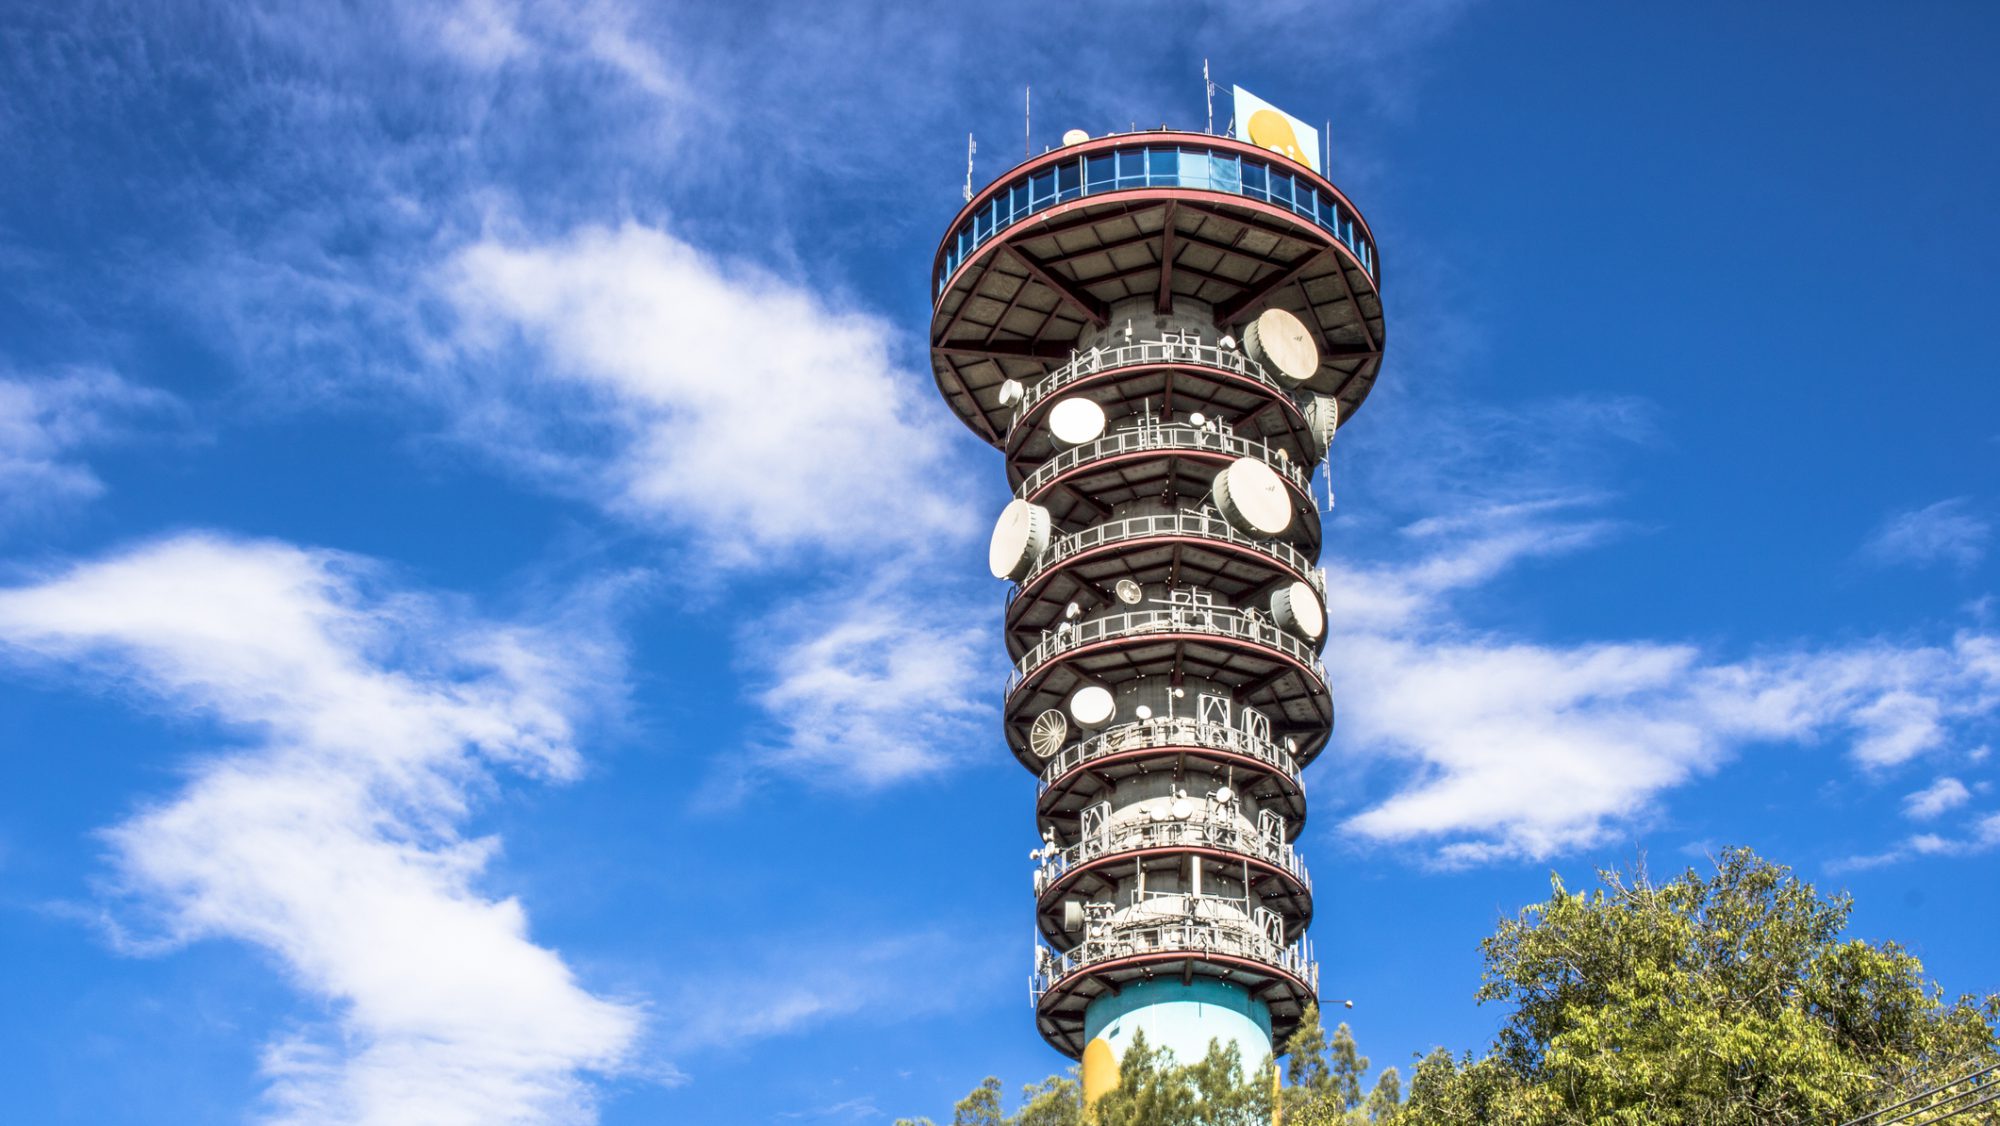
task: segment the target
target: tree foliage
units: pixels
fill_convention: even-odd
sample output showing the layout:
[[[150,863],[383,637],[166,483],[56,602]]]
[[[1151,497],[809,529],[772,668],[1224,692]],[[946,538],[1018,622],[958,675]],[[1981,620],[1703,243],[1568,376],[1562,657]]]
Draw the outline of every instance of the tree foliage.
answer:
[[[1361,1082],[1370,1067],[1344,1022],[1329,1035],[1312,1007],[1283,1045],[1288,1083],[1279,1096],[1285,1126],[1796,1126],[1840,1122],[1885,1104],[1899,1081],[1965,1060],[2000,1061],[2000,995],[1946,1000],[1915,957],[1896,944],[1843,937],[1853,904],[1845,896],[1825,897],[1785,868],[1741,848],[1723,853],[1707,875],[1691,869],[1663,884],[1643,872],[1600,871],[1598,889],[1573,894],[1555,877],[1549,899],[1525,909],[1481,944],[1486,967],[1478,999],[1510,1010],[1490,1052],[1456,1057],[1441,1048],[1415,1060],[1406,1087],[1397,1069],[1384,1069],[1365,1098]],[[1244,1080],[1235,1047],[1212,1044],[1205,1059],[1185,1066],[1136,1037],[1120,1065],[1121,1084],[1085,1114],[1076,1080],[1056,1077],[1026,1089],[1019,1110],[1003,1114],[998,1080],[989,1079],[956,1107],[953,1126],[1268,1126],[1273,1112],[1269,1083]]]
[[[1688,1123],[1703,1126],[1762,1126],[1838,1122],[1870,1109],[1871,1096],[1896,1075],[1996,1051],[1992,1022],[2000,1013],[2000,996],[1945,1001],[1916,958],[1896,944],[1842,937],[1853,905],[1846,896],[1825,897],[1786,869],[1740,848],[1723,853],[1708,876],[1692,870],[1662,885],[1639,873],[1600,872],[1601,888],[1573,895],[1555,878],[1549,900],[1526,909],[1482,944],[1486,966],[1479,999],[1513,1007],[1489,1055],[1460,1061],[1434,1053],[1419,1064],[1411,1086],[1411,1112],[1422,1122],[1557,1124]]]

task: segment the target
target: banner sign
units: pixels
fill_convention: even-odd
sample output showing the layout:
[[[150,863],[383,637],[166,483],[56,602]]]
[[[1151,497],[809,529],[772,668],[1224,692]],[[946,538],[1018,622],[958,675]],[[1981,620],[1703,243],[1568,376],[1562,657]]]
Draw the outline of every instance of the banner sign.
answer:
[[[1233,87],[1235,138],[1285,156],[1322,174],[1318,130],[1238,87]]]

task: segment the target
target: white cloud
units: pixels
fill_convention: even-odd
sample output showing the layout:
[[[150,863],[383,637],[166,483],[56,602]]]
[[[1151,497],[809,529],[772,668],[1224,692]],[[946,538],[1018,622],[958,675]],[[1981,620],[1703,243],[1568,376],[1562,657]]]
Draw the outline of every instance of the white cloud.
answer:
[[[1962,836],[1950,836],[1933,832],[1913,835],[1887,850],[1879,853],[1852,856],[1836,860],[1828,865],[1829,870],[1836,872],[1876,868],[1894,864],[1920,856],[1942,857],[1958,857],[1979,855],[2000,847],[2000,813],[1990,813],[1973,820]]]
[[[834,787],[872,788],[932,775],[956,764],[955,749],[992,743],[991,707],[984,702],[1003,674],[990,654],[992,639],[984,630],[943,624],[971,619],[973,612],[942,599],[917,596],[914,584],[883,581],[870,588],[841,590],[785,607],[754,627],[746,641],[752,680],[761,684],[756,699],[782,733],[760,748],[759,763]]]
[[[49,377],[0,376],[0,518],[17,517],[95,498],[103,492],[104,484],[78,455],[91,446],[117,439],[142,422],[179,413],[179,401],[164,392],[136,386],[107,370],[77,367]]]
[[[1397,791],[1344,822],[1349,831],[1374,840],[1424,842],[1446,862],[1473,863],[1509,856],[1543,857],[1596,842],[1650,809],[1661,794],[1717,767],[1747,745],[1766,742],[1846,741],[1851,759],[1867,770],[1889,768],[1944,745],[1958,725],[1988,722],[2000,706],[2000,638],[1968,631],[1938,646],[1910,646],[1881,641],[1722,660],[1692,645],[1650,641],[1556,645],[1506,637],[1471,628],[1457,615],[1454,599],[1516,561],[1586,545],[1603,534],[1604,524],[1561,520],[1549,505],[1486,509],[1476,518],[1414,525],[1423,549],[1418,559],[1394,566],[1331,565],[1329,669],[1343,698],[1341,737],[1348,750],[1407,764],[1411,772]]]
[[[238,732],[244,746],[197,762],[184,789],[106,832],[123,887],[158,921],[159,939],[133,941],[140,950],[220,936],[253,943],[278,955],[299,987],[332,1003],[337,1026],[284,1038],[265,1057],[274,1120],[308,1123],[586,1121],[593,1117],[585,1071],[620,1067],[641,1024],[638,1010],[585,992],[558,954],[531,941],[521,903],[483,895],[477,884],[499,842],[460,834],[472,799],[501,763],[542,778],[565,779],[579,771],[570,718],[582,709],[597,651],[550,631],[478,621],[445,601],[389,588],[376,568],[347,555],[188,534],[83,565],[39,583],[0,591],[0,649],[21,660],[74,665],[108,684]]]
[[[1972,795],[1967,787],[1954,777],[1941,777],[1925,789],[1911,793],[1904,800],[1904,811],[1907,817],[1920,820],[1932,819],[1969,801]]]
[[[749,266],[717,260],[662,230],[630,224],[615,229],[590,227],[554,243],[483,241],[460,252],[442,277],[442,290],[465,320],[458,341],[473,384],[460,406],[466,430],[497,455],[562,481],[631,519],[690,529],[739,564],[763,552],[812,545],[844,554],[875,554],[969,532],[970,517],[939,485],[946,472],[946,422],[926,389],[928,380],[894,364],[892,327],[874,316],[836,309],[810,289]],[[567,412],[559,430],[534,406],[553,400]],[[534,346],[525,360],[503,346],[518,336]],[[535,373],[508,385],[505,373],[517,364]]]
[[[1962,497],[1944,500],[1925,507],[1893,515],[1877,528],[1861,550],[1863,558],[1878,565],[1926,566],[1944,563],[1964,571],[1976,565],[1984,556],[1994,528],[1989,520],[1968,510],[1969,501]]]

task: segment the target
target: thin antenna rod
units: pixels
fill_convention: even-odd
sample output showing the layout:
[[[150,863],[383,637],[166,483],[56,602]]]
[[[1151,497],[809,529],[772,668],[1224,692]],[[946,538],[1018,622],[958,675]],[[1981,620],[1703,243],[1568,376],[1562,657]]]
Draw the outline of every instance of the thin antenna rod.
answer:
[[[965,183],[963,189],[963,199],[967,202],[971,201],[973,194],[972,190],[973,178],[973,158],[976,151],[976,142],[972,133],[968,133],[967,167]]]
[[[1203,58],[1203,74],[1205,90],[1205,100],[1207,123],[1206,130],[1208,135],[1214,135],[1213,122],[1213,98],[1214,86],[1210,78],[1209,59]]]
[[[1031,86],[1025,86],[1024,91],[1024,159],[1032,157],[1031,108]]]
[[[1330,142],[1331,134],[1329,118],[1325,123],[1322,136],[1323,146],[1323,161],[1321,169],[1322,176],[1330,177]]]

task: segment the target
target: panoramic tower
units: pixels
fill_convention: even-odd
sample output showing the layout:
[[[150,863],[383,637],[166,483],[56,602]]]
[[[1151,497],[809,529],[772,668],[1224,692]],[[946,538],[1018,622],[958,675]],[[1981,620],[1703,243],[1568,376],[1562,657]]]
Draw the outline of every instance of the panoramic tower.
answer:
[[[1163,130],[1091,138],[1077,131],[970,196],[936,253],[931,355],[938,387],[961,419],[1002,454],[1013,497],[998,516],[989,549],[992,574],[1008,582],[1003,631],[1013,665],[1002,703],[1007,745],[1037,780],[1032,998],[1038,1031],[1058,1050],[1082,1060],[1089,1099],[1117,1084],[1117,1062],[1136,1031],[1190,1063],[1215,1039],[1238,1044],[1246,1070],[1257,1067],[1316,995],[1319,975],[1305,933],[1315,908],[1306,867],[1293,846],[1307,815],[1300,773],[1328,742],[1334,709],[1320,654],[1326,631],[1321,514],[1312,480],[1336,432],[1368,393],[1382,361],[1383,323],[1375,243],[1361,215],[1322,174],[1311,130],[1275,111],[1246,112],[1239,92],[1243,139]]]

